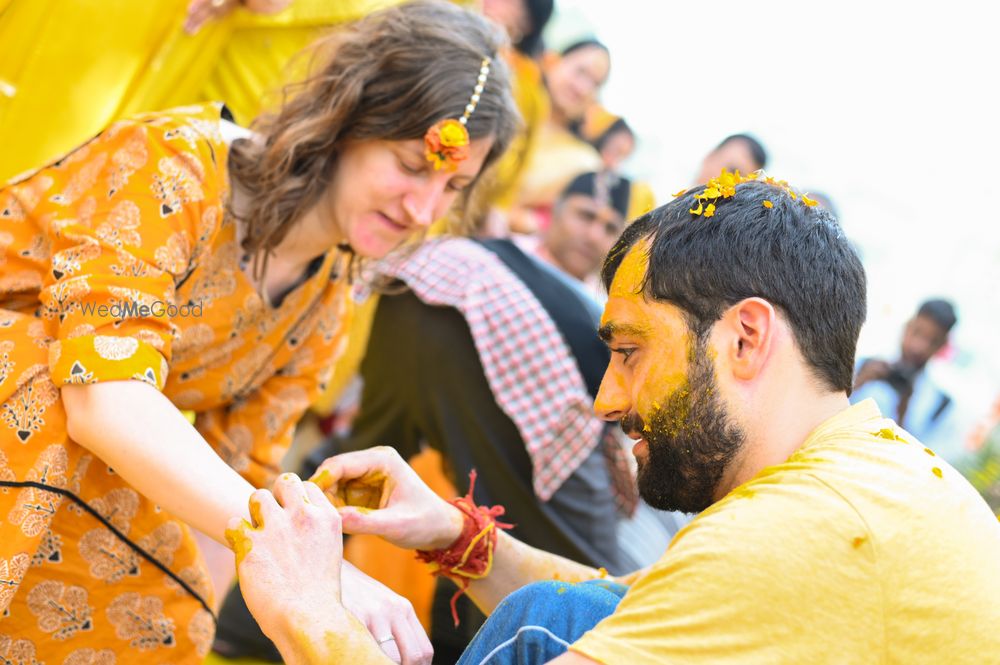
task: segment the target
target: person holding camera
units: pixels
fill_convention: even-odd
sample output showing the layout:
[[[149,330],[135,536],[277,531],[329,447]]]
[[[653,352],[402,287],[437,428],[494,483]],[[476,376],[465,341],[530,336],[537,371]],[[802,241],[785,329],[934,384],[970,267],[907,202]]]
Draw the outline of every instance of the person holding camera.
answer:
[[[917,312],[905,325],[898,359],[892,362],[877,358],[870,358],[860,361],[851,398],[853,404],[868,398],[875,399],[881,411],[895,419],[902,427],[932,448],[947,445],[954,429],[951,425],[955,410],[952,397],[937,384],[925,368],[929,360],[939,352],[948,341],[949,334],[957,319],[953,305],[945,299],[932,299],[922,303]]]

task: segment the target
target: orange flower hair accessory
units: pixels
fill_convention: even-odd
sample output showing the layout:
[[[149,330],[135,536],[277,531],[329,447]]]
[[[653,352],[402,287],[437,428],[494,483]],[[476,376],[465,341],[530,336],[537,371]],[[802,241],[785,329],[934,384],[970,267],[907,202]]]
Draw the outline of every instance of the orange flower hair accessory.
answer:
[[[733,172],[723,169],[718,177],[709,180],[704,189],[693,197],[697,202],[697,206],[688,210],[690,214],[707,218],[714,216],[718,204],[729,198],[735,196],[736,186],[743,183],[760,180],[783,191],[794,200],[801,200],[806,206],[811,207],[818,205],[818,201],[810,198],[806,194],[797,194],[785,180],[776,180],[769,176],[763,176],[761,172],[750,173],[744,176],[737,170]],[[773,204],[770,200],[763,201],[763,208],[769,209],[773,208]],[[676,194],[675,198],[684,194],[688,190],[682,190]]]
[[[466,125],[470,116],[475,110],[479,102],[489,74],[491,59],[486,56],[482,62],[480,71],[474,91],[461,117],[441,120],[430,127],[425,134],[425,158],[434,165],[435,171],[444,168],[450,171],[456,170],[459,163],[468,157],[470,138]]]

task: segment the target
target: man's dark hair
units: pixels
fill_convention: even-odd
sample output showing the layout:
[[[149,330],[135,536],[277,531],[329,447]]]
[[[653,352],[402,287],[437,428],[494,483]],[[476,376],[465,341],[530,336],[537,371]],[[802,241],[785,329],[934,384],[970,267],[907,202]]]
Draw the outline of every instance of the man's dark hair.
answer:
[[[830,212],[806,205],[774,186],[759,182],[740,183],[733,198],[719,200],[713,217],[694,216],[688,211],[699,203],[694,196],[705,188],[699,186],[633,222],[617,241],[602,267],[602,281],[608,290],[619,266],[631,247],[643,239],[650,239],[650,255],[642,291],[646,297],[675,305],[685,312],[692,332],[703,337],[729,306],[749,297],[761,297],[779,309],[789,323],[801,353],[819,380],[832,390],[851,392],[856,344],[866,313],[866,279],[862,263]]]
[[[736,141],[741,141],[745,143],[751,154],[752,158],[759,168],[765,168],[768,156],[766,151],[762,144],[755,138],[748,134],[739,133],[731,135],[727,137],[717,146],[715,150],[719,150],[730,143]]]
[[[946,334],[950,331],[957,321],[954,306],[949,301],[942,299],[931,299],[923,303],[918,310],[917,315],[926,317],[932,320],[940,326]]]

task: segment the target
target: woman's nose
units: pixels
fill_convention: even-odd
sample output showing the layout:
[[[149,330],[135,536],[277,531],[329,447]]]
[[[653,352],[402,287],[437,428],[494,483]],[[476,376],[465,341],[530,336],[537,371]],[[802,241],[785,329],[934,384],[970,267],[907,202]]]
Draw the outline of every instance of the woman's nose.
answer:
[[[404,198],[404,209],[413,224],[423,227],[428,227],[444,212],[439,209],[445,197],[444,185],[436,182],[437,178],[431,178],[425,183],[418,187]]]

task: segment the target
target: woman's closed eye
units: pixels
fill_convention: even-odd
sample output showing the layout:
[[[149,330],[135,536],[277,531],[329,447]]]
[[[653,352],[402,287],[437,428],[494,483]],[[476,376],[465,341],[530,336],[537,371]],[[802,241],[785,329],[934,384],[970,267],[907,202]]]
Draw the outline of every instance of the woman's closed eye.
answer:
[[[610,349],[612,353],[616,353],[622,355],[624,364],[627,364],[629,359],[632,355],[637,349],[636,347],[619,347]]]
[[[404,159],[399,159],[400,168],[405,172],[411,175],[418,175],[424,172],[427,165],[425,164],[415,164],[408,160]]]

